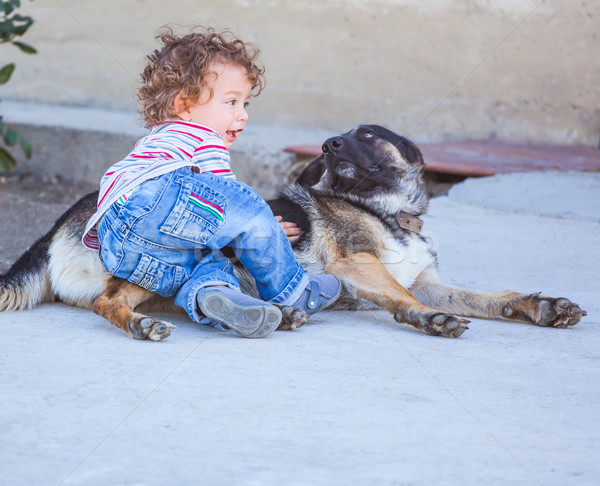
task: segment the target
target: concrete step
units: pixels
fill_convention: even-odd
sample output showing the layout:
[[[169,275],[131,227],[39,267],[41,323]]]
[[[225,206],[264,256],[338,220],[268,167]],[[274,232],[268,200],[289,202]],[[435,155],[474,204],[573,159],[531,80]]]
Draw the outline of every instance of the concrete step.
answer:
[[[36,173],[48,176],[60,175],[65,178],[97,183],[108,167],[128,154],[136,141],[148,132],[142,125],[136,112],[26,103],[3,100],[0,109],[5,122],[14,125],[33,145],[33,157],[28,160],[17,150],[18,171]],[[456,177],[458,181],[470,176],[486,176],[502,173],[548,170],[577,170],[600,171],[600,150],[593,147],[548,145],[494,140],[474,140],[453,142],[418,142],[424,156],[429,177]],[[319,155],[321,143],[336,133],[318,130],[296,129],[250,124],[231,150],[232,167],[238,178],[251,185],[265,198],[273,197],[285,183],[289,182],[298,174],[309,158]]]

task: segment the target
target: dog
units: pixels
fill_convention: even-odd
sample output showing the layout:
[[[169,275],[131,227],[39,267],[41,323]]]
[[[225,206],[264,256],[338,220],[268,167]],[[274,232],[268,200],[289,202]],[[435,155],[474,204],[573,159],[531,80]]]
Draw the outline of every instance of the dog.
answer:
[[[568,299],[512,291],[484,292],[445,285],[439,280],[437,256],[430,241],[421,235],[422,215],[426,213],[429,201],[428,190],[423,177],[425,165],[419,147],[409,140],[379,125],[363,125],[325,141],[320,155],[306,167],[295,182],[284,189],[279,197],[268,202],[275,213],[305,230],[294,246],[296,257],[309,274],[330,273],[342,280],[342,295],[330,309],[336,310],[386,309],[397,322],[408,324],[425,334],[453,338],[463,335],[469,321],[465,317],[514,320],[547,327],[566,328],[577,324],[586,312]],[[169,336],[175,326],[142,313],[146,309],[158,311],[173,311],[173,302],[107,273],[96,254],[82,246],[81,239],[86,223],[96,209],[97,192],[85,196],[61,216],[50,231],[36,242],[0,279],[0,312],[28,309],[45,302],[61,301],[66,304],[91,309],[134,338],[159,341]],[[307,317],[300,311],[284,306],[280,330],[293,330],[303,325]],[[256,289],[248,273],[238,265],[236,271],[244,292],[257,296]]]

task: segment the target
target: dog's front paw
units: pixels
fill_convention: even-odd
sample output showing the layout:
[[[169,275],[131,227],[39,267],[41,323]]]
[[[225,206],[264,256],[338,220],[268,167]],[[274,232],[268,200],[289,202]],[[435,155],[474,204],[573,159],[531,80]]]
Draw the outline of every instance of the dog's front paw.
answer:
[[[458,337],[463,334],[466,329],[468,329],[467,324],[471,321],[451,315],[441,313],[437,313],[430,316],[424,317],[423,329],[427,334],[432,335],[454,338]]]
[[[537,325],[547,327],[566,328],[577,324],[587,313],[576,304],[565,298],[552,298],[533,294],[532,299],[537,300],[538,310],[534,320]]]
[[[296,309],[290,306],[282,305],[275,305],[280,309],[282,313],[282,319],[280,324],[277,330],[283,330],[288,331],[297,329],[305,324],[308,318],[308,315],[300,309]]]
[[[149,317],[144,317],[140,318],[136,318],[129,322],[130,336],[135,339],[145,340],[160,341],[166,339],[171,333],[171,331],[176,327],[170,323],[153,319]]]
[[[407,316],[398,311],[394,316],[396,321],[401,322],[408,322],[415,326],[416,328],[429,335],[456,338],[463,334],[466,329],[468,329],[467,325],[470,321],[456,316],[437,312],[425,313],[420,313],[415,316],[414,314]]]
[[[576,304],[565,298],[553,298],[540,295],[540,293],[536,293],[527,296],[521,300],[507,304],[502,309],[502,315],[508,319],[521,320],[545,327],[566,328],[577,324],[587,313]]]

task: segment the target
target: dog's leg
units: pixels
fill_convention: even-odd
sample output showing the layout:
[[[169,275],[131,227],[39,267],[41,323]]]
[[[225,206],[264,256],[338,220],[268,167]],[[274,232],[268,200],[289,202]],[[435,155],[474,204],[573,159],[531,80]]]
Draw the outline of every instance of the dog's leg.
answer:
[[[369,300],[392,313],[396,321],[407,323],[427,334],[448,337],[458,337],[467,329],[466,325],[468,321],[430,308],[422,304],[407,290],[399,284],[375,256],[365,253],[358,253],[347,258],[341,259],[327,266],[326,271],[341,279],[345,285],[351,288],[355,292],[357,297]]]
[[[484,292],[464,289],[446,285],[439,283],[436,272],[430,269],[423,272],[410,289],[420,301],[433,308],[446,312],[464,316],[491,319],[501,317],[512,320],[521,321],[545,327],[565,328],[577,324],[586,313],[577,305],[565,298],[553,298],[540,295],[540,293],[528,294],[508,290],[497,292]]]
[[[114,277],[109,277],[106,288],[103,294],[93,302],[93,312],[105,318],[114,325],[120,328],[133,339],[159,341],[168,337],[175,326],[167,322],[161,321],[133,311],[137,306],[154,295],[150,292],[125,280]]]

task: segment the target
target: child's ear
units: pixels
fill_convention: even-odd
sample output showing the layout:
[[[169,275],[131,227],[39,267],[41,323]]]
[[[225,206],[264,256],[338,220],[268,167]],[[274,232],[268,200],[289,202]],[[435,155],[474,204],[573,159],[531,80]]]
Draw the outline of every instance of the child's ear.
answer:
[[[180,94],[177,94],[174,100],[174,111],[178,118],[184,121],[191,121],[191,113],[189,108],[189,104],[183,100]]]

